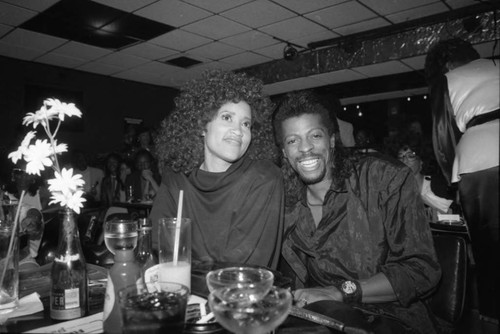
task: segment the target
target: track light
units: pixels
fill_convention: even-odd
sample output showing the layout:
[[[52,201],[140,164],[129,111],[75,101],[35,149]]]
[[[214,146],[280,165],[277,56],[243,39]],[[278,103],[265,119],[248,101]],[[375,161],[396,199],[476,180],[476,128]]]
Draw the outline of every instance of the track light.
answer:
[[[298,52],[297,49],[290,44],[287,44],[284,49],[283,54],[284,59],[289,60],[289,61],[294,60],[297,56]]]

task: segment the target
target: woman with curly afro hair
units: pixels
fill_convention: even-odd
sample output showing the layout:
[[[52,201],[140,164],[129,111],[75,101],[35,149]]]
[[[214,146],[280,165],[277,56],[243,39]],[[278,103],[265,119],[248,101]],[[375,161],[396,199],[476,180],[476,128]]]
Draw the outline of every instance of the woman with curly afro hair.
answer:
[[[230,262],[267,266],[276,269],[280,249],[283,220],[283,182],[279,168],[273,163],[277,156],[277,149],[274,145],[271,120],[272,104],[269,98],[262,94],[262,81],[240,73],[213,70],[204,72],[201,78],[186,83],[176,100],[176,108],[163,122],[155,141],[156,152],[160,165],[163,169],[161,184],[150,215],[155,230],[161,217],[176,217],[180,189],[184,191],[183,217],[190,218],[192,223],[192,252],[193,262]]]

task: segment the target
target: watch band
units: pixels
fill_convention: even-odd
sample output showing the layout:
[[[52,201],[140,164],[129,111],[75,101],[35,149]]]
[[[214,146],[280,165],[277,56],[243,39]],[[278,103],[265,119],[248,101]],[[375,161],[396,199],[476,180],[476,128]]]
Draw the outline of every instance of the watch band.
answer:
[[[348,304],[357,303],[361,303],[362,299],[362,291],[361,284],[356,280],[344,280],[341,284],[339,288],[339,289],[342,294],[343,298],[343,302]]]

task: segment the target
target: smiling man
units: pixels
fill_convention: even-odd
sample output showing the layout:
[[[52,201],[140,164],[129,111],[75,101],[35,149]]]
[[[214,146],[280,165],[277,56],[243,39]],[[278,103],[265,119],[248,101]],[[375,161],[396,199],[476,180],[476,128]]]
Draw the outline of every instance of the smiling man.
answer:
[[[283,100],[275,115],[274,124],[277,141],[286,160],[282,166],[287,197],[287,207],[285,217],[285,239],[282,252],[285,262],[296,276],[294,297],[300,303],[310,303],[322,300],[331,300],[355,305],[371,316],[376,332],[393,333],[417,332],[422,333],[435,333],[431,316],[421,300],[433,290],[440,279],[440,268],[435,254],[430,230],[425,221],[423,204],[410,170],[397,161],[379,156],[352,157],[345,154],[340,142],[336,123],[313,95],[308,93],[292,93]]]

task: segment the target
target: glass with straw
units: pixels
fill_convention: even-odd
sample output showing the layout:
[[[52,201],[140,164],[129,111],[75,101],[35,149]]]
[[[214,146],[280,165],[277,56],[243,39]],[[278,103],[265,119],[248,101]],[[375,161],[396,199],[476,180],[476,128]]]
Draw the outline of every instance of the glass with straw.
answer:
[[[162,281],[175,282],[186,286],[191,290],[191,220],[187,218],[182,218],[183,192],[181,189],[179,196],[178,210],[176,218],[159,218],[159,279]]]

